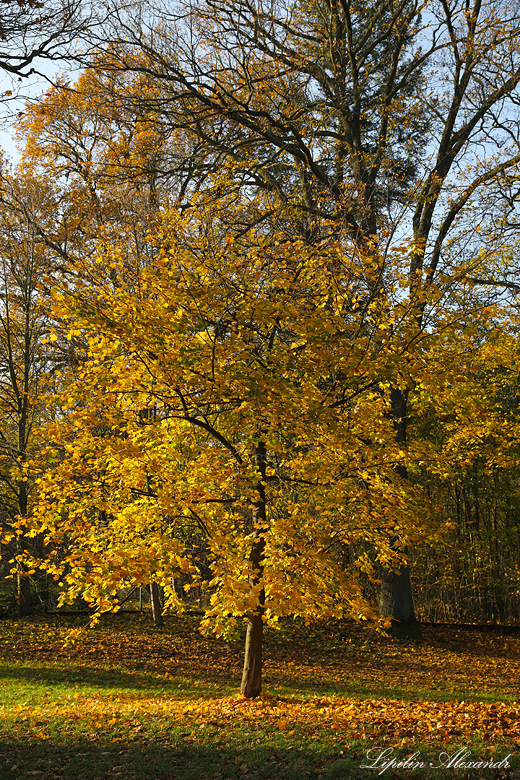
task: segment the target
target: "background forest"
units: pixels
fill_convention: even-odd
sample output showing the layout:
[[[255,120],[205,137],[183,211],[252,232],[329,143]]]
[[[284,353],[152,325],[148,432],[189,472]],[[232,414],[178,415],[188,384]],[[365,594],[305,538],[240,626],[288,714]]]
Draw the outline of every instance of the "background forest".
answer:
[[[86,7],[17,6],[10,23],[23,32],[42,14],[51,32],[38,53],[76,65],[76,76],[58,76],[39,99],[28,102],[16,121],[21,160],[13,169],[4,160],[0,183],[0,487],[3,575],[3,609],[21,614],[66,603],[88,604],[98,613],[118,608],[122,590],[148,585],[167,611],[198,602],[205,610],[203,628],[227,637],[245,621],[247,632],[242,692],[249,698],[261,692],[262,630],[287,615],[372,620],[402,635],[417,636],[419,621],[517,623],[520,591],[518,208],[520,193],[520,14],[515,0],[266,1],[217,0],[159,5],[114,2],[96,19]],[[23,77],[32,64],[31,50],[23,57],[4,54],[0,66]]]

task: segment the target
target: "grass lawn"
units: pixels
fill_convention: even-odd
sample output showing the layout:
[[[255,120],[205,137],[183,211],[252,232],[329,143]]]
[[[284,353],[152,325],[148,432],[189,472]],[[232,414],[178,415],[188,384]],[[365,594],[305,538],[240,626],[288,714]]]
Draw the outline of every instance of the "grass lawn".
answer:
[[[291,623],[266,635],[264,696],[252,702],[237,697],[242,658],[242,642],[228,644],[199,636],[197,616],[169,617],[161,630],[154,627],[148,614],[108,615],[96,628],[84,631],[85,618],[68,616],[0,621],[0,779],[83,780],[248,780],[306,780],[310,778],[486,778],[520,778],[520,633],[504,634],[446,627],[424,627],[424,641],[406,643],[385,638],[346,623],[307,628]],[[508,760],[509,768],[456,769],[456,752],[465,748],[472,754],[459,754],[459,761]],[[419,751],[414,760],[426,766],[382,766],[385,760],[405,758]],[[389,750],[372,768],[362,768],[384,750]]]

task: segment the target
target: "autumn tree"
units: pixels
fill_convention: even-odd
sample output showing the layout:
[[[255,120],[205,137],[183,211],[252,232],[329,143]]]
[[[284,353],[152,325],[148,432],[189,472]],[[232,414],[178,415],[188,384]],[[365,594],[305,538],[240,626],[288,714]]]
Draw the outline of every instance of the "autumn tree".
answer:
[[[500,0],[417,3],[413,0],[362,3],[346,1],[285,4],[244,0],[205,0],[196,4],[162,5],[160,9],[114,9],[114,28],[104,31],[113,43],[102,67],[109,72],[139,73],[158,86],[148,105],[163,121],[192,133],[231,174],[235,191],[264,192],[264,205],[248,222],[267,223],[280,206],[289,208],[287,231],[312,243],[331,233],[341,236],[345,253],[373,252],[380,272],[371,278],[384,308],[387,252],[397,236],[409,246],[400,266],[405,292],[416,311],[417,336],[428,327],[430,306],[440,282],[448,286],[461,276],[488,282],[480,273],[481,246],[501,246],[507,180],[517,174],[519,155],[516,110],[520,77],[518,9],[516,3]],[[384,574],[381,610],[413,628],[414,616],[408,566]],[[397,441],[406,448],[409,395],[414,380],[399,379],[398,369],[393,385],[386,390],[392,406]],[[465,270],[452,264],[448,247],[476,222],[479,230],[473,241],[465,240]],[[480,220],[475,210],[484,192],[496,193]],[[239,219],[236,232],[246,229]],[[503,276],[490,280],[500,285]]]
[[[473,93],[485,69],[516,61],[507,36],[481,46],[504,19],[479,6],[472,16],[455,5],[439,8],[423,22],[413,2],[398,5],[295,8],[285,17],[282,9],[216,4],[201,5],[189,16],[193,30],[190,45],[180,37],[171,48],[175,17],[154,36],[155,50],[136,31],[128,15],[119,19],[126,36],[95,61],[76,86],[52,90],[37,108],[28,111],[22,129],[30,136],[25,159],[67,179],[67,227],[53,244],[69,265],[80,252],[92,251],[100,228],[109,241],[109,224],[117,235],[123,220],[136,220],[129,203],[144,185],[148,203],[157,206],[170,196],[183,208],[192,208],[194,192],[211,191],[217,198],[243,190],[257,193],[256,198],[242,198],[240,214],[235,208],[225,230],[239,236],[253,223],[292,239],[298,234],[310,245],[331,234],[339,237],[345,253],[372,252],[379,273],[366,275],[367,303],[376,295],[384,312],[388,274],[388,246],[393,235],[408,231],[411,239],[400,270],[416,311],[417,339],[432,326],[432,307],[437,298],[436,273],[450,285],[455,276],[484,281],[475,242],[466,242],[465,264],[453,263],[446,248],[470,224],[457,218],[475,208],[484,185],[497,190],[487,222],[480,224],[479,242],[496,243],[497,228],[502,229],[499,197],[505,182],[516,171],[516,149],[501,143],[514,126],[497,123],[492,111],[507,109],[507,100],[514,100],[515,72],[487,92],[475,109]],[[406,566],[399,572],[387,571],[383,586],[383,612],[412,623],[414,615]],[[386,391],[393,405],[397,443],[407,446],[408,393],[416,378],[397,365]],[[469,149],[479,135],[502,145],[502,159],[490,167],[484,159],[470,161],[462,180],[449,177],[456,159],[470,160]],[[438,66],[446,81],[424,105],[424,91],[432,69]],[[211,24],[212,48],[201,57],[196,49],[198,34],[205,35]],[[145,242],[133,232],[129,245],[145,252]],[[377,329],[364,319],[365,336],[374,337]],[[396,466],[405,479],[406,464]],[[214,174],[225,168],[227,179]],[[428,274],[418,273],[426,262]]]
[[[18,125],[18,139],[23,144],[20,168],[30,169],[55,188],[56,218],[52,226],[43,222],[39,213],[27,209],[23,202],[12,204],[27,219],[53,256],[57,273],[72,281],[85,272],[89,274],[86,258],[98,250],[99,236],[108,245],[115,240],[131,266],[149,263],[147,234],[151,231],[160,206],[176,200],[187,184],[179,179],[186,160],[186,139],[174,128],[172,132],[144,107],[126,105],[118,96],[126,94],[127,78],[119,73],[116,78],[90,67],[73,86],[64,80],[46,92],[38,102],[27,105]],[[64,359],[82,360],[81,337],[78,329],[72,339],[55,321],[53,349],[57,356],[61,348]],[[158,626],[162,623],[157,582],[152,578],[150,586],[154,620]],[[109,265],[106,282],[117,290],[119,281]],[[165,176],[161,169],[166,166],[169,173]],[[141,87],[146,93],[146,82]]]
[[[385,308],[366,282],[379,273],[372,255],[348,257],[335,237],[310,248],[302,239],[287,241],[252,231],[241,240],[227,234],[220,217],[222,205],[199,202],[197,209],[164,211],[161,229],[149,237],[149,264],[129,264],[127,249],[100,242],[97,255],[74,281],[60,281],[54,292],[56,310],[69,321],[71,338],[77,329],[88,335],[89,355],[61,398],[69,412],[48,430],[49,449],[58,454],[56,467],[39,479],[39,499],[31,520],[32,528],[44,534],[50,550],[66,541],[70,552],[64,562],[50,557],[36,562],[63,580],[66,599],[81,595],[103,611],[114,607],[114,595],[122,583],[154,580],[164,587],[169,605],[181,607],[171,579],[182,572],[199,577],[198,551],[188,541],[195,531],[204,536],[211,561],[211,603],[204,624],[222,634],[244,619],[247,629],[242,691],[248,698],[261,692],[263,626],[285,615],[374,617],[372,607],[364,596],[359,571],[374,577],[376,565],[398,566],[402,558],[389,542],[398,528],[403,538],[415,542],[425,531],[415,520],[427,516],[428,502],[395,468],[408,458],[396,439],[384,387],[392,383],[393,365],[415,336],[414,314],[400,294],[399,277],[388,282]],[[349,568],[344,565],[345,552],[360,542],[365,546]],[[242,210],[235,198],[227,208]],[[114,268],[115,286],[105,269]],[[143,425],[143,409],[152,410]]]
[[[148,104],[157,92],[146,76],[103,71],[104,54],[98,55],[74,83],[64,78],[43,94],[38,101],[27,105],[17,124],[17,134],[22,154],[27,165],[62,183],[70,198],[75,198],[74,208],[77,219],[99,225],[139,219],[137,211],[143,212],[149,221],[152,212],[162,205],[181,204],[200,188],[210,169],[210,162],[204,165],[204,151],[193,135],[163,120]],[[133,95],[133,101],[129,103],[127,97]]]
[[[517,598],[520,581],[518,567],[519,514],[516,488],[519,463],[518,436],[518,310],[502,292],[491,305],[489,298],[486,313],[460,323],[434,357],[443,372],[433,371],[429,379],[424,373],[420,384],[413,391],[414,419],[411,424],[411,434],[423,440],[423,460],[417,463],[415,474],[434,496],[448,522],[442,543],[434,549],[420,551],[419,569],[424,572],[424,581],[419,584],[422,614],[429,620],[503,623],[518,620]]]
[[[17,579],[17,607],[19,616],[30,612],[30,587],[27,568],[23,563],[23,554],[28,549],[34,552],[34,542],[23,537],[18,524],[29,514],[34,479],[27,472],[27,464],[42,447],[34,428],[48,415],[48,410],[44,408],[42,382],[49,369],[49,355],[43,344],[44,337],[48,334],[49,321],[48,314],[42,304],[41,284],[48,269],[49,254],[44,243],[24,215],[6,207],[4,190],[4,205],[0,212],[1,249],[0,254],[0,402],[2,423],[0,427],[0,509],[2,517],[2,541],[13,556]],[[16,203],[25,202],[27,209],[36,212],[46,225],[49,221],[45,209],[54,205],[46,199],[43,183],[21,177],[12,185],[16,190]]]

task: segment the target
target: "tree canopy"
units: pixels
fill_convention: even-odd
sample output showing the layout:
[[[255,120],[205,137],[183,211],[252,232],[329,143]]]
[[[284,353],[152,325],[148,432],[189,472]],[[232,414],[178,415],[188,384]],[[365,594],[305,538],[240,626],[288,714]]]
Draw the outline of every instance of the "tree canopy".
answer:
[[[243,617],[248,627],[242,691],[250,697],[260,692],[262,625],[283,615],[376,617],[368,583],[381,580],[383,621],[415,622],[409,574],[410,551],[422,542],[442,543],[454,523],[444,516],[430,489],[476,457],[486,458],[486,468],[516,463],[510,397],[516,381],[516,187],[519,159],[517,106],[520,77],[518,7],[508,2],[348,2],[280,3],[204,0],[194,5],[111,7],[98,33],[104,42],[75,84],[63,79],[25,111],[18,130],[25,144],[22,163],[40,183],[53,207],[52,219],[28,204],[6,172],[2,207],[22,216],[54,261],[43,284],[53,300],[48,348],[63,356],[47,402],[60,409],[45,432],[49,449],[28,465],[40,486],[30,514],[31,533],[45,539],[46,554],[26,560],[64,579],[69,598],[82,597],[102,610],[112,608],[121,583],[155,582],[164,587],[170,607],[183,607],[173,580],[183,574],[187,589],[204,580],[211,600],[204,623],[225,634]]]

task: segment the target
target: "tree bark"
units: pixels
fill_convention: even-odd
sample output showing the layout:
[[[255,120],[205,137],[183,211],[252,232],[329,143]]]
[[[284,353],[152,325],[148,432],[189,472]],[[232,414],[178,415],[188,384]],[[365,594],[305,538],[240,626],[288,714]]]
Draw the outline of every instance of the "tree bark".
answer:
[[[164,625],[164,621],[163,617],[161,613],[161,607],[159,595],[159,585],[155,582],[150,583],[150,594],[152,610],[152,614],[154,622],[157,627],[160,627]]]
[[[410,567],[403,565],[398,571],[388,570],[383,571],[380,601],[380,616],[392,618],[391,634],[400,638],[421,638],[420,626],[416,619],[414,607],[410,576]]]
[[[23,576],[19,570],[17,576],[17,613],[18,617],[24,617],[30,615],[32,611],[31,607],[30,590],[30,582],[28,578]]]
[[[17,563],[17,613],[18,617],[24,617],[31,614],[30,581],[28,577],[24,576],[20,562]],[[17,544],[17,549],[18,555],[22,555],[25,548],[22,538],[18,537]]]
[[[397,571],[389,569],[384,569],[382,577],[382,583],[380,599],[380,616],[392,618],[391,633],[395,636],[403,638],[421,638],[421,631],[415,615],[410,575],[410,567],[402,564]],[[405,445],[407,440],[407,403],[408,391],[397,388],[391,388],[391,408],[397,443]],[[404,479],[408,479],[408,473],[405,465],[397,465],[396,472]],[[400,537],[396,536],[391,539],[391,547],[397,550],[400,546]],[[403,548],[404,553],[408,552]]]
[[[240,692],[247,698],[253,698],[259,695],[262,689],[262,669],[263,637],[265,602],[265,591],[262,587],[259,594],[257,609],[248,615],[248,622],[246,636],[244,664]],[[252,573],[250,577],[250,585],[256,589],[263,576],[263,566],[265,547],[265,540],[264,536],[267,526],[266,504],[264,483],[266,462],[266,453],[265,446],[261,443],[257,446],[256,461],[261,480],[258,486],[258,497],[253,506],[253,517],[254,529],[253,540],[249,559],[252,566]]]
[[[22,564],[18,560],[17,569],[17,613],[18,617],[24,617],[32,613],[31,596],[30,579],[23,575]],[[25,517],[27,513],[28,502],[27,495],[27,484],[25,480],[20,480],[18,484],[18,508],[20,516]],[[25,456],[25,413],[19,422],[19,449]],[[26,549],[26,544],[23,537],[18,536],[17,541],[17,549],[18,557],[22,556]]]
[[[245,654],[243,671],[240,692],[247,698],[253,698],[259,695],[262,689],[262,666],[263,632],[264,625],[261,613],[250,615],[247,627],[245,646]]]

